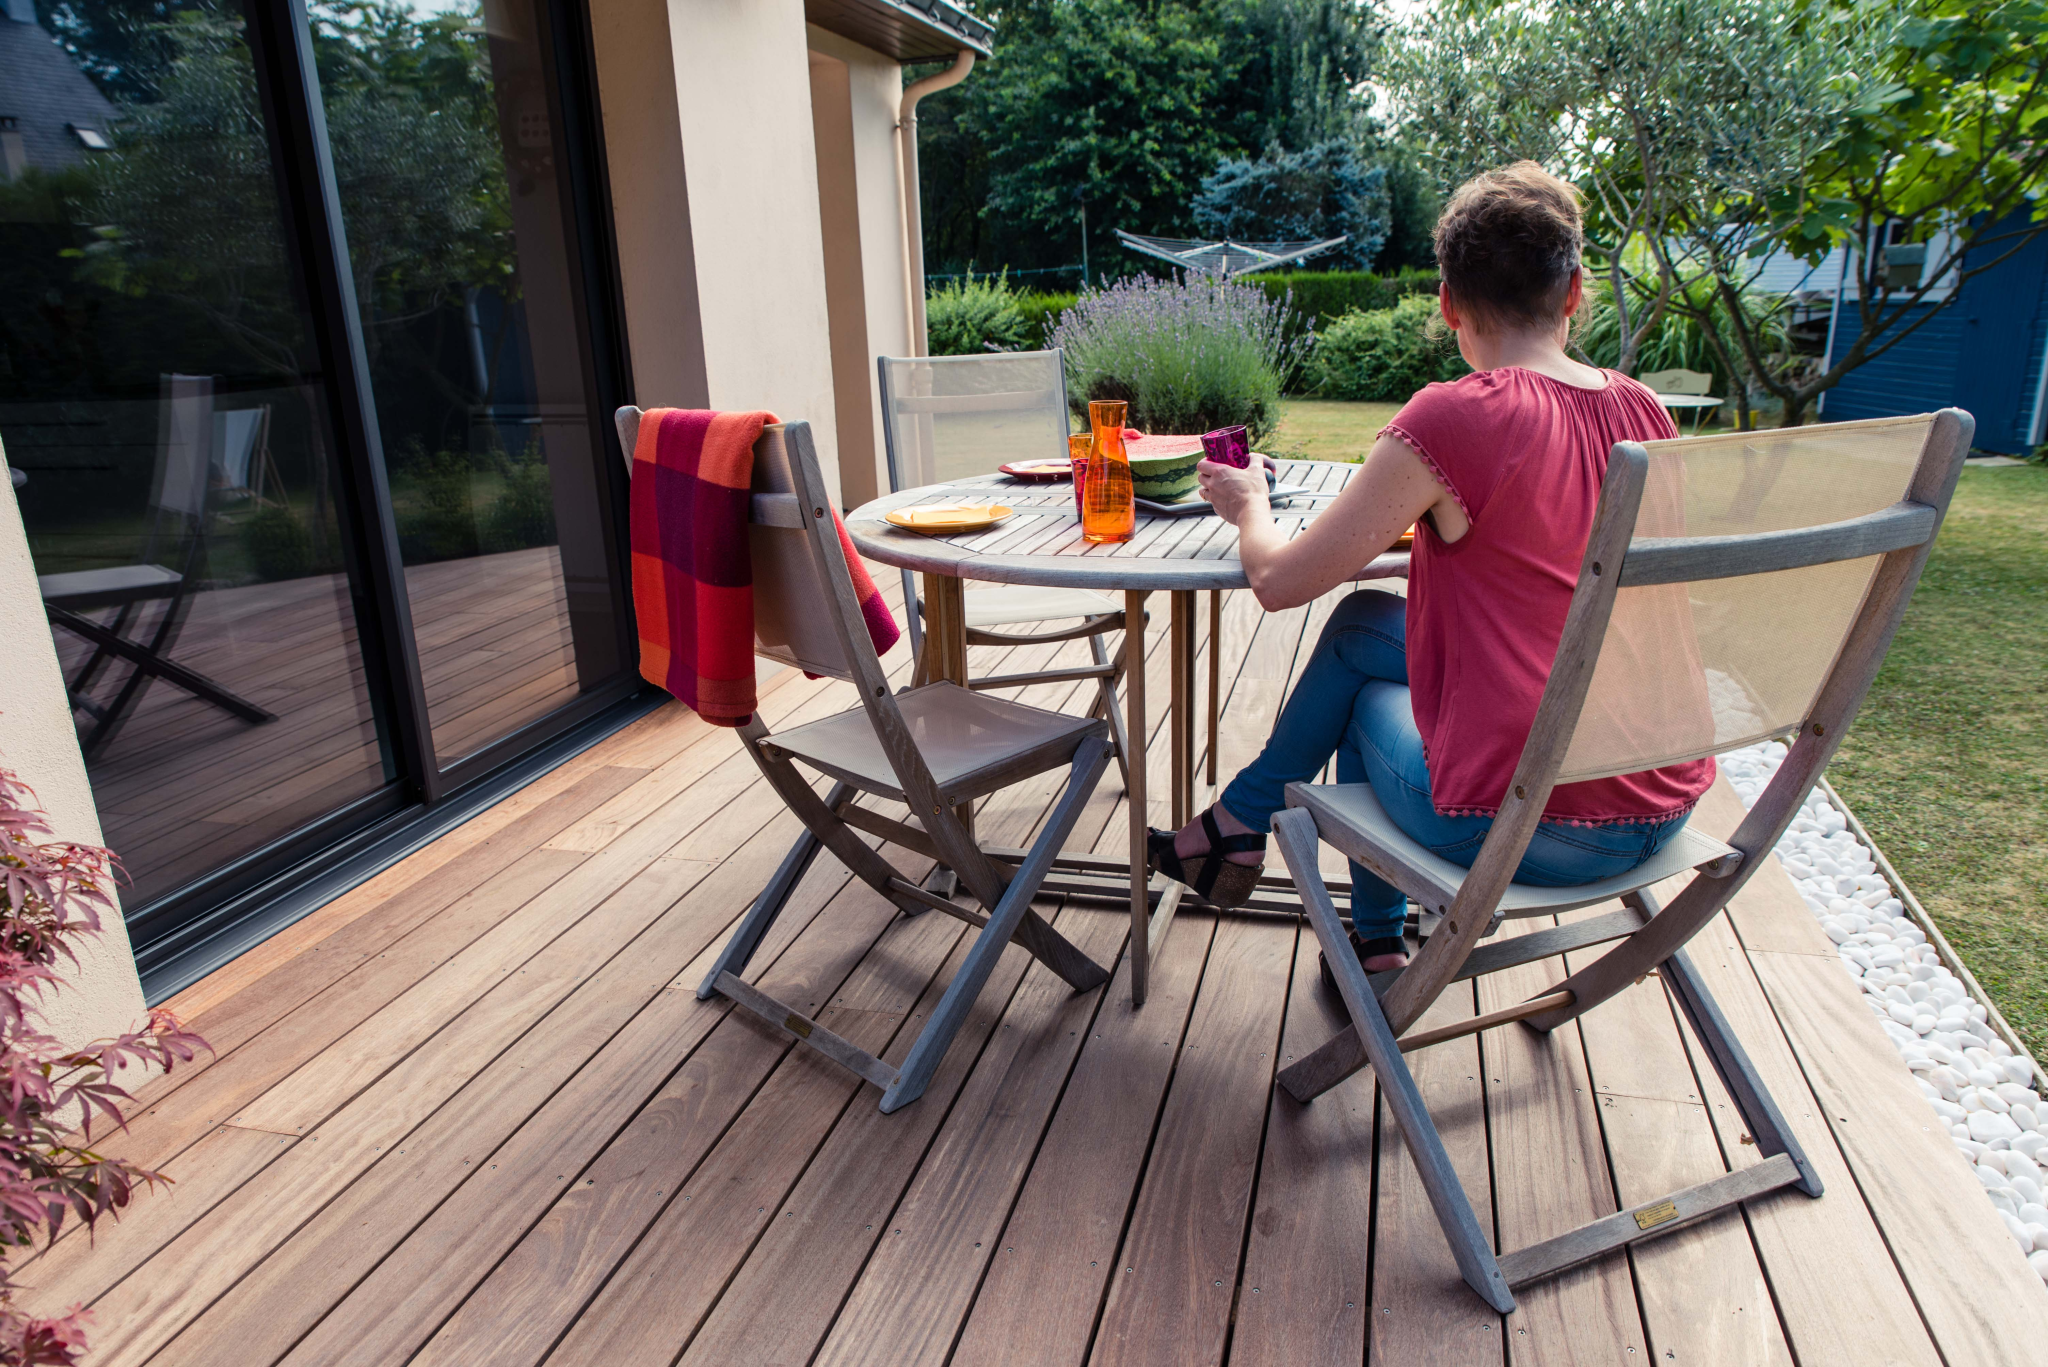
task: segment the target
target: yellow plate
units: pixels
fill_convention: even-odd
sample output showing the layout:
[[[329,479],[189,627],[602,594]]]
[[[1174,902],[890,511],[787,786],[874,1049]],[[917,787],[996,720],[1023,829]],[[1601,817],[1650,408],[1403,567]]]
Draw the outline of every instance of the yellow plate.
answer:
[[[1006,505],[992,504],[951,504],[919,507],[892,511],[886,515],[886,520],[896,526],[924,534],[955,534],[980,530],[990,527],[1013,515],[1014,509]]]

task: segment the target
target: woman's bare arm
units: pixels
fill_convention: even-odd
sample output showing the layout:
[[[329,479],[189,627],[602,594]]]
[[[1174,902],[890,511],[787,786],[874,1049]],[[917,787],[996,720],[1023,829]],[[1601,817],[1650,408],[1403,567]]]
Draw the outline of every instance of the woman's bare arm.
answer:
[[[1450,493],[1408,445],[1388,434],[1378,439],[1359,472],[1325,511],[1292,541],[1284,540],[1274,522],[1261,469],[1239,470],[1204,460],[1198,467],[1203,492],[1221,515],[1239,527],[1239,555],[1254,595],[1265,610],[1278,611],[1304,604],[1348,580],[1357,570],[1388,549],[1418,518],[1431,513],[1439,534],[1448,542],[1459,540],[1469,528],[1466,518]]]

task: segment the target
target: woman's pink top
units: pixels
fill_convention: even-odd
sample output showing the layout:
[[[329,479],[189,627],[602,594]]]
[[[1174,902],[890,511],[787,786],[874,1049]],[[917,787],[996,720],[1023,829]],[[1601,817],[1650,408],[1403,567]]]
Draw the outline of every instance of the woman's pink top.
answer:
[[[1423,739],[1436,809],[1446,816],[1496,813],[1533,724],[1567,616],[1611,450],[1617,441],[1675,438],[1676,428],[1650,389],[1613,371],[1604,390],[1586,390],[1522,368],[1506,367],[1426,386],[1384,428],[1414,449],[1456,499],[1471,527],[1454,545],[1443,541],[1426,518],[1415,534],[1406,622],[1408,668],[1414,717]],[[1714,761],[1705,759],[1627,775],[1556,786],[1545,809],[1546,819],[1593,823],[1656,820],[1687,812],[1715,778]]]

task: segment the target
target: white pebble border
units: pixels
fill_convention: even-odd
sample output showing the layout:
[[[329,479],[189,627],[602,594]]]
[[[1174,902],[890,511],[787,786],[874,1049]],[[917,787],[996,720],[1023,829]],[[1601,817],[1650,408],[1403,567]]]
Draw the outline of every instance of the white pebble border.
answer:
[[[1840,810],[1816,787],[1774,851],[1862,989],[1865,1002],[1900,1052],[1919,1088],[1949,1131],[2032,1268],[2048,1282],[2048,1118],[2031,1064],[1987,1025],[1988,1010],[1943,963]],[[1746,806],[1753,803],[1787,755],[1786,745],[1773,741],[1722,755],[1719,767]]]

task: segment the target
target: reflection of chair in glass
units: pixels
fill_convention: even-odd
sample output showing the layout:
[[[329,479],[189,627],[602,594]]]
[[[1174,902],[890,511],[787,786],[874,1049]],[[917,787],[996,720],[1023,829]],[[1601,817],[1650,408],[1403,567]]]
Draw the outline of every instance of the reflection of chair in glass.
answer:
[[[213,462],[219,486],[215,497],[224,502],[246,501],[260,507],[284,506],[288,503],[282,483],[270,455],[268,440],[271,412],[268,404],[253,408],[217,411],[213,415]]]
[[[944,680],[892,694],[862,618],[807,423],[767,427],[755,448],[749,533],[756,653],[790,666],[856,683],[859,707],[772,734],[757,715],[738,734],[771,786],[807,828],[740,923],[698,990],[699,997],[725,996],[882,1089],[880,1108],[889,1113],[919,1097],[1006,946],[1014,941],[1079,991],[1099,987],[1109,975],[1031,909],[1031,903],[1108,763],[1104,723],[984,696]],[[981,927],[950,984],[899,1068],[855,1046],[806,1014],[761,992],[743,977],[748,963],[822,846],[890,903],[913,915],[935,909]],[[1035,843],[1014,863],[995,861],[977,846],[962,814],[973,800],[1064,766],[1069,776]],[[984,906],[986,917],[926,892],[905,878],[863,838],[863,831],[945,863]],[[628,406],[616,415],[630,470],[642,413]],[[856,804],[863,793],[908,806],[913,825]],[[822,800],[798,762],[834,781]]]
[[[1307,1102],[1369,1062],[1467,1282],[1498,1312],[1514,1309],[1512,1289],[1789,1185],[1818,1198],[1821,1182],[1683,948],[1733,898],[1782,836],[1849,725],[1885,655],[1946,509],[1974,428],[1970,416],[1952,408],[1935,415],[1615,447],[1550,679],[1496,821],[1469,870],[1441,859],[1402,833],[1365,785],[1291,785],[1273,830],[1335,977],[1352,1026],[1278,1075],[1290,1095]],[[1739,1111],[1759,1161],[1495,1259],[1403,1058],[1404,1053],[1517,1020],[1544,1032],[1566,1024],[1652,973],[1670,991]],[[1511,882],[1555,784],[1642,771],[1790,734],[1791,752],[1726,844],[1687,827],[1635,872],[1590,885],[1552,889]],[[1443,918],[1407,968],[1366,976],[1318,872],[1319,842],[1328,842]],[[1449,984],[1615,941],[1604,955],[1575,957],[1568,977],[1521,1004],[1427,1031],[1410,1030]],[[1619,900],[1618,909],[1480,946],[1506,918],[1552,915]],[[1732,499],[1760,445],[1783,469],[1769,497],[1752,507]],[[1688,879],[1665,906],[1648,889],[1665,878]]]
[[[1016,460],[1065,458],[1069,423],[1061,352],[1052,351],[929,358],[877,358],[891,492],[925,481],[986,474]],[[1123,651],[1110,658],[1101,637],[1125,626],[1123,606],[1106,595],[1081,589],[991,585],[968,588],[963,596],[967,643],[998,646],[1047,643],[1087,637],[1094,665],[971,679],[966,686],[979,691],[1074,679],[1096,679],[1101,693],[1089,715],[1104,715],[1111,725],[1117,762],[1127,775],[1122,715],[1114,693],[1123,670]],[[902,572],[913,649],[923,663],[923,607],[912,570]],[[1036,632],[1006,632],[993,629],[1078,619],[1077,625]]]
[[[39,584],[49,620],[89,641],[94,647],[66,684],[73,705],[94,720],[81,743],[86,756],[93,756],[108,744],[137,705],[150,679],[159,677],[249,722],[273,722],[275,715],[243,699],[204,676],[168,658],[189,610],[190,593],[204,560],[216,426],[210,377],[164,376],[149,530],[136,564],[40,576]],[[109,701],[98,701],[89,694],[102,671],[116,657],[133,667]],[[164,604],[154,631],[145,642],[126,633],[146,603]],[[83,614],[113,608],[113,620],[105,624]],[[160,549],[179,566],[176,570],[155,562]]]

